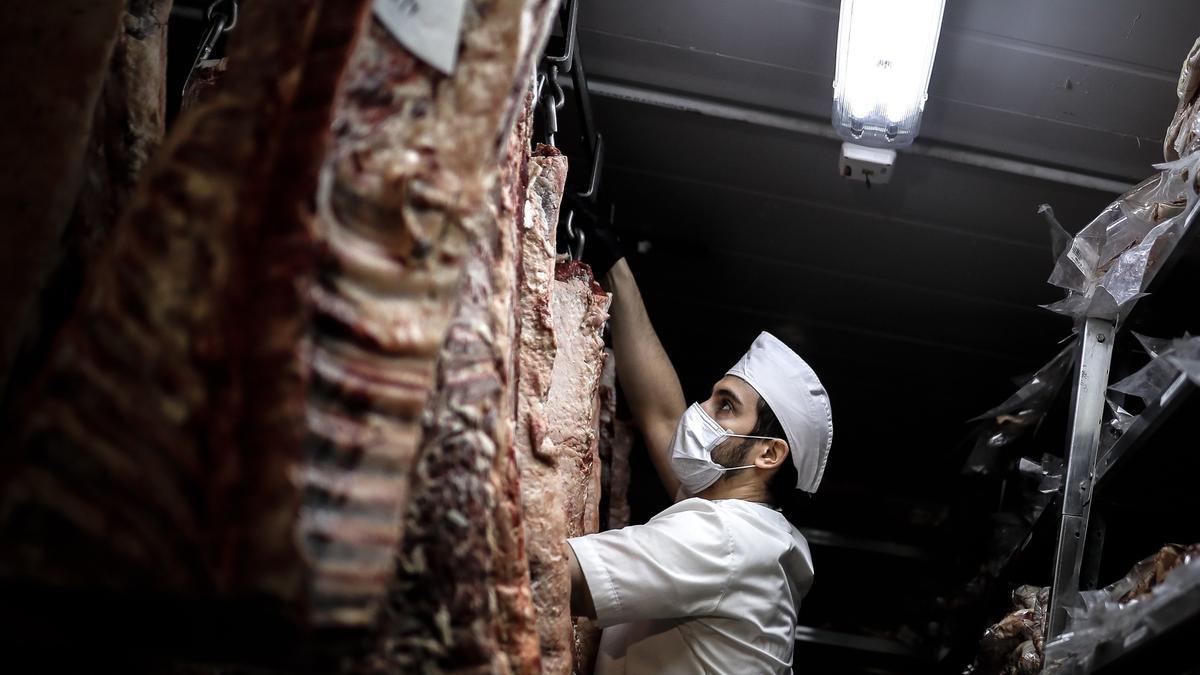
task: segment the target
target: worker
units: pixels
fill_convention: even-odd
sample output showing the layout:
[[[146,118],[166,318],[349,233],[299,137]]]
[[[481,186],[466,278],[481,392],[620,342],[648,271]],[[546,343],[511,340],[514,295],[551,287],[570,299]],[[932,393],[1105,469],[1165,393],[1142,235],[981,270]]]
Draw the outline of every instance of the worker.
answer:
[[[807,541],[779,510],[794,489],[815,493],[822,479],[833,435],[829,397],[815,373],[802,358],[766,331],[757,337],[744,356],[715,383],[707,400],[686,407],[680,382],[649,320],[635,279],[610,231],[590,225],[586,258],[613,294],[610,323],[620,385],[661,482],[677,502],[644,524],[568,539],[572,614],[594,618],[602,629],[596,674],[791,673],[798,607],[813,583],[813,565]],[[707,329],[699,319],[695,330]]]

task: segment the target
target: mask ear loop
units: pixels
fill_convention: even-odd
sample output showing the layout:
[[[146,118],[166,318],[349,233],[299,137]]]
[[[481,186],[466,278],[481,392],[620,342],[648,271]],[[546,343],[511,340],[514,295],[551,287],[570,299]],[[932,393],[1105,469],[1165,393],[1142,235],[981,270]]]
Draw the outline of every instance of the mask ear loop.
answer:
[[[750,465],[746,465],[734,467],[720,467],[723,474],[730,471],[740,470],[750,468],[754,468],[757,466],[752,464]]]
[[[769,437],[748,435],[736,434],[726,431],[726,435],[732,437],[767,440],[784,440],[786,445],[786,440],[773,437]],[[752,465],[747,465],[735,467],[721,467],[723,474],[728,471],[750,468],[754,468],[756,465],[750,464]]]

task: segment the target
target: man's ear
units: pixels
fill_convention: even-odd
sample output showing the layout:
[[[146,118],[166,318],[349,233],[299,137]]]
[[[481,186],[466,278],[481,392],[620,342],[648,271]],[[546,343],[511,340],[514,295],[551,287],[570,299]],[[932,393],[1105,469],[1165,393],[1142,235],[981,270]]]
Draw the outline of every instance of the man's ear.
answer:
[[[755,463],[759,468],[770,469],[778,467],[788,458],[789,450],[788,444],[781,439],[770,439],[764,446]]]

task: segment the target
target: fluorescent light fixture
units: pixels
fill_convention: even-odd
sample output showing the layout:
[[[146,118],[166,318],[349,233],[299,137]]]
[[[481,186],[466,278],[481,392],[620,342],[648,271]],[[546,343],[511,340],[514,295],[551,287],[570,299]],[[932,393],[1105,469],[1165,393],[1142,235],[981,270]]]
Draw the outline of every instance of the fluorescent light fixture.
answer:
[[[841,0],[836,73],[834,83],[833,125],[841,137],[852,143],[891,148],[911,145],[918,132],[939,35],[945,0]]]

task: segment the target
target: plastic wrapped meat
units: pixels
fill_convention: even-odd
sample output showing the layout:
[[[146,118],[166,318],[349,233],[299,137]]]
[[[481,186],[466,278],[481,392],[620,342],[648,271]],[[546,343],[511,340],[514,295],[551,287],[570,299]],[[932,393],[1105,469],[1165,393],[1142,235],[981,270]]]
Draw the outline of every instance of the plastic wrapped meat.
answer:
[[[1126,650],[1135,641],[1148,639],[1172,629],[1172,615],[1177,617],[1181,611],[1191,613],[1191,599],[1181,603],[1182,598],[1190,598],[1200,586],[1200,544],[1185,547],[1169,544],[1134,566],[1126,576],[1101,590],[1082,592],[1083,606],[1070,615],[1067,631],[1062,637],[1046,645],[1046,673],[1090,672],[1097,649]]]
[[[1179,105],[1164,139],[1164,159],[1169,162],[1191,154],[1200,148],[1200,39],[1196,40],[1184,61],[1177,87]]]
[[[1163,140],[1166,163],[1154,165],[1160,172],[1131,189],[1107,207],[1074,237],[1067,237],[1047,206],[1040,209],[1050,220],[1054,245],[1055,265],[1048,282],[1067,291],[1067,297],[1044,307],[1079,322],[1088,317],[1122,321],[1148,289],[1156,274],[1189,226],[1189,219],[1200,204],[1200,85],[1200,41],[1196,42],[1185,58],[1178,86],[1179,106]]]
[[[1173,544],[1168,544],[1162,548],[1153,556],[1137,564],[1119,584],[1118,589],[1123,591],[1116,600],[1121,603],[1131,602],[1147,594],[1155,587],[1162,583],[1170,572],[1183,563],[1186,557],[1200,553],[1200,545],[1195,545],[1189,548]]]
[[[1030,675],[1040,672],[1043,663],[1045,614],[1048,602],[1049,589],[1025,585],[1014,590],[1012,597],[1014,610],[999,622],[986,630],[980,644],[980,653],[971,672],[975,675]]]

